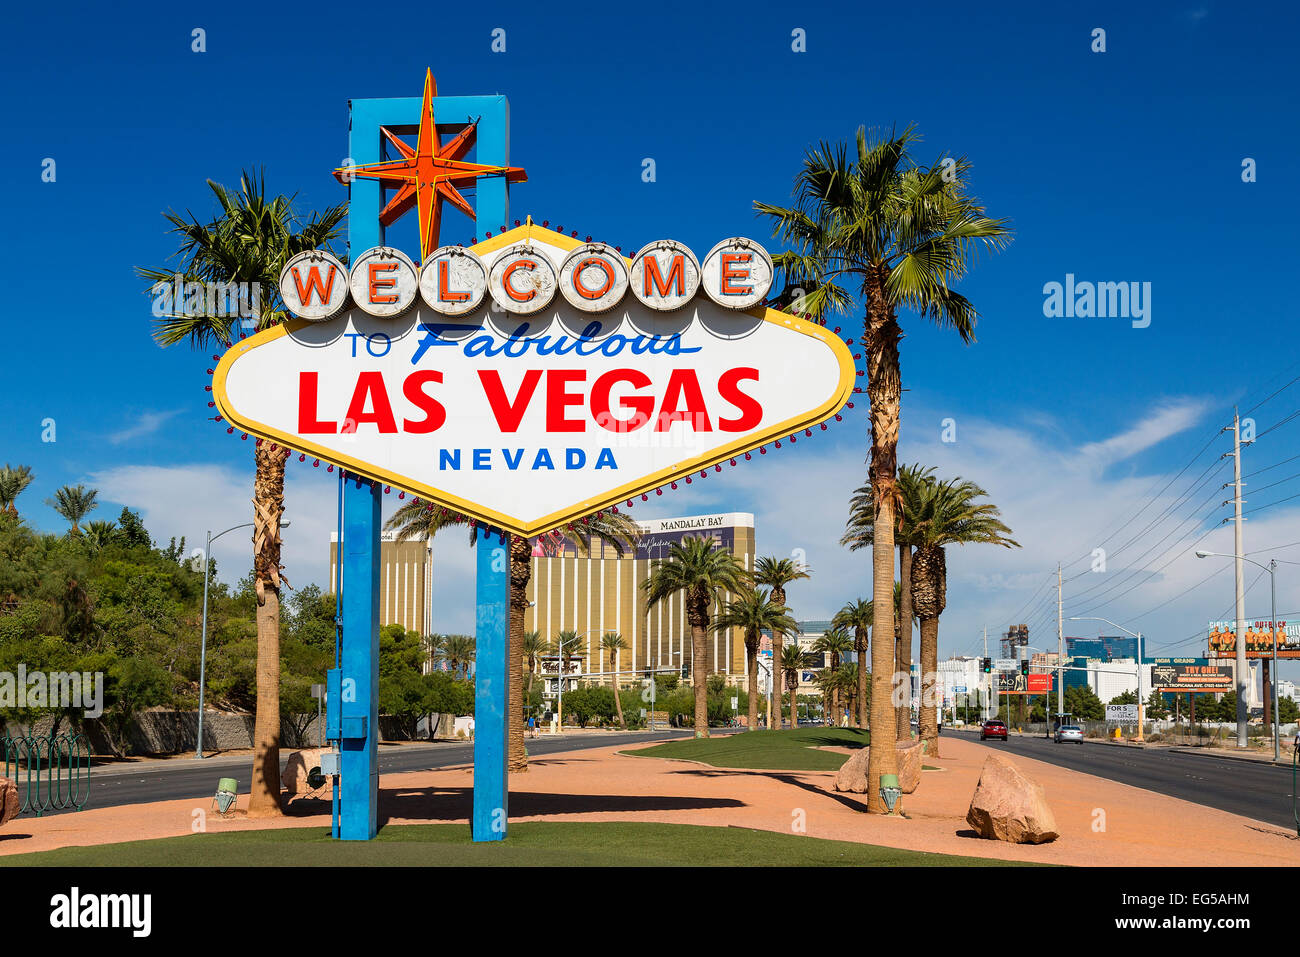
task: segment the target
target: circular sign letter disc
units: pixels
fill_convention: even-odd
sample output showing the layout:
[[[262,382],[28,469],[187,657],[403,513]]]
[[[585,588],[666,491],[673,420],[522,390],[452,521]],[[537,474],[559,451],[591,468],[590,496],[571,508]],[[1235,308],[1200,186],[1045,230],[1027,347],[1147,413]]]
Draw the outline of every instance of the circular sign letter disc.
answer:
[[[566,301],[578,310],[590,313],[601,313],[612,309],[623,299],[628,287],[628,275],[622,257],[602,243],[587,243],[571,251],[560,266],[559,281],[562,294]]]
[[[389,247],[375,247],[360,254],[353,263],[350,284],[353,299],[357,306],[370,315],[382,318],[397,316],[412,305],[418,292],[419,281],[418,272],[413,262],[402,251]]]
[[[702,265],[703,285],[706,295],[721,307],[740,310],[752,308],[764,300],[773,282],[773,266],[771,258],[763,247],[754,241],[741,237],[736,237],[722,242],[713,247],[706,256]]]
[[[685,307],[695,295],[700,285],[701,277],[699,265],[693,254],[684,244],[671,240],[659,240],[646,245],[634,256],[629,273],[629,281],[633,294],[641,303],[654,310],[666,312]]]
[[[286,264],[280,276],[279,287],[282,300],[293,315],[312,322],[326,321],[337,315],[344,309],[348,296],[348,271],[337,258],[321,250],[303,251],[292,257]]]
[[[459,316],[475,310],[483,301],[487,288],[487,271],[477,254],[458,246],[442,246],[426,258],[421,268],[419,286],[422,299],[433,310],[444,315]]]
[[[495,261],[488,273],[488,289],[494,301],[507,312],[522,315],[529,315],[544,309],[554,297],[557,281],[555,269],[545,254],[525,242],[507,248]]]

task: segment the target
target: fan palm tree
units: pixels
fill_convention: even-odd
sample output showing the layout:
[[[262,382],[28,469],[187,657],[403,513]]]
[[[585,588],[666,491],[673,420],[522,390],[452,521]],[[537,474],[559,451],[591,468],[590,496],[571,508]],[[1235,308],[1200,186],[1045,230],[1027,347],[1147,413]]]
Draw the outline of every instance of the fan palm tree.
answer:
[[[727,604],[711,623],[715,633],[734,628],[742,632],[746,656],[746,670],[748,677],[748,730],[756,730],[758,725],[758,676],[757,659],[763,631],[769,631],[773,634],[795,635],[798,627],[785,606],[775,604],[770,598],[770,593],[761,589],[747,589]]]
[[[695,701],[694,716],[695,738],[708,737],[707,688],[708,661],[707,637],[713,606],[722,603],[725,594],[740,594],[750,586],[752,580],[738,560],[730,551],[717,547],[711,538],[690,536],[679,542],[669,543],[669,558],[653,560],[648,577],[641,583],[650,609],[675,594],[683,592],[688,621],[692,634],[692,681]]]
[[[476,658],[476,639],[472,636],[457,634],[445,635],[442,645],[442,657],[447,663],[451,671],[463,678],[468,679],[470,666]]]
[[[31,468],[25,465],[11,466],[7,463],[0,470],[0,510],[16,516],[17,512],[15,503],[18,495],[31,483],[34,477]]]
[[[509,772],[525,772],[528,766],[523,709],[524,618],[529,604],[527,590],[532,570],[533,542],[527,538],[510,534],[507,545],[509,564],[510,645],[507,762]],[[544,553],[554,554],[567,543],[575,547],[580,554],[589,554],[592,540],[611,546],[619,557],[639,540],[642,530],[637,522],[620,512],[610,511],[590,515],[567,527],[544,536],[538,541]],[[417,498],[398,509],[385,525],[386,529],[397,533],[398,541],[416,537],[431,539],[440,530],[451,525],[470,525],[470,543],[476,543],[478,525],[461,514],[423,502]]]
[[[75,535],[81,535],[80,523],[88,513],[98,507],[97,497],[98,490],[85,488],[82,483],[74,487],[66,485],[56,490],[54,497],[45,502],[70,523],[70,532]]]
[[[852,157],[847,144],[822,143],[808,152],[794,185],[795,206],[788,208],[755,202],[755,210],[773,221],[774,232],[791,248],[773,257],[788,290],[808,290],[791,301],[794,308],[817,319],[848,309],[856,292],[866,306],[863,327],[870,415],[870,476],[875,497],[876,539],[873,550],[874,645],[872,650],[873,726],[879,729],[892,719],[889,690],[893,669],[892,648],[879,638],[892,632],[888,596],[894,581],[895,480],[901,392],[899,307],[907,309],[945,329],[953,329],[965,343],[973,341],[978,315],[973,305],[952,286],[964,276],[976,247],[1001,248],[1010,238],[1007,222],[989,218],[977,199],[966,194],[967,160],[944,158],[928,169],[915,164],[908,153],[918,136],[910,126],[900,134],[876,135],[859,128]],[[893,748],[872,748],[868,771],[870,812],[888,813],[874,782],[898,768]],[[852,294],[841,282],[855,284]]]
[[[93,521],[88,523],[85,531],[84,540],[89,548],[92,555],[97,553],[114,540],[117,534],[117,528],[116,523],[109,521]]]
[[[524,633],[522,641],[523,656],[527,662],[528,674],[527,695],[531,699],[536,673],[540,656],[546,652],[547,644],[540,631],[532,630]]]
[[[845,605],[832,619],[832,627],[853,631],[856,665],[852,672],[855,683],[852,698],[857,704],[857,710],[851,711],[859,728],[868,727],[868,716],[866,711],[867,693],[867,670],[866,665],[870,631],[874,621],[874,606],[871,600],[859,599]]]
[[[869,685],[864,681],[859,684],[859,666],[857,662],[849,662],[842,665],[836,674],[837,684],[846,701],[850,716],[865,715],[867,711],[867,706],[869,702],[859,699],[859,694],[869,696]]]
[[[841,666],[843,657],[854,648],[854,641],[842,627],[838,628],[833,626],[831,630],[823,633],[811,647],[814,652],[829,657],[829,673],[833,678]],[[830,689],[831,693],[830,699],[831,709],[828,713],[835,715],[835,723],[838,724],[839,708],[839,687],[832,680]]]
[[[758,585],[770,588],[772,601],[779,605],[786,606],[785,587],[795,580],[810,578],[810,569],[805,565],[800,564],[789,558],[781,559],[770,557],[763,557],[756,560],[753,576],[754,582]],[[782,652],[782,635],[773,632],[772,640],[773,660],[779,670]],[[782,722],[779,705],[774,716],[774,728],[780,729]],[[776,695],[779,702],[780,696],[779,690]],[[775,687],[779,688],[779,682]]]
[[[990,503],[977,501],[988,495],[979,485],[957,478],[946,482],[928,476],[922,484],[918,515],[916,552],[913,565],[913,584],[916,607],[920,620],[920,640],[922,687],[919,721],[920,734],[929,755],[938,756],[938,731],[935,696],[937,668],[939,618],[946,604],[946,546],[952,544],[983,543],[1010,547],[1020,547],[1010,536],[1011,530],[999,519],[999,509]]]
[[[895,669],[901,675],[910,676],[912,657],[912,626],[914,617],[911,594],[911,568],[914,539],[915,516],[920,483],[933,473],[934,469],[913,464],[900,467],[896,487],[896,522],[894,538],[899,560],[899,579],[896,584],[895,617]],[[849,516],[841,543],[854,551],[872,546],[875,517],[875,497],[869,480],[866,484],[855,490],[849,502]],[[896,719],[899,739],[910,738],[910,704],[901,701],[896,707]]]
[[[219,207],[216,219],[204,224],[191,214],[164,213],[180,243],[174,268],[137,268],[137,274],[152,284],[171,283],[178,272],[185,283],[244,284],[258,292],[258,308],[254,317],[244,320],[219,307],[209,314],[206,300],[197,311],[176,307],[173,314],[158,317],[152,335],[162,347],[183,343],[202,351],[231,346],[239,321],[252,323],[258,331],[280,324],[288,315],[278,295],[280,275],[287,260],[300,252],[325,247],[339,236],[347,205],[331,207],[305,221],[293,207],[294,196],[268,196],[263,177],[244,172],[238,193],[208,180]],[[256,817],[280,815],[280,656],[281,522],[287,449],[259,441],[255,448],[253,568],[257,606],[257,696],[249,815]]]
[[[796,641],[784,646],[781,654],[779,670],[785,680],[785,688],[790,694],[789,716],[792,729],[797,729],[797,695],[801,669],[808,664],[808,656]]]
[[[604,650],[611,671],[613,676],[612,685],[614,693],[614,703],[621,727],[626,730],[626,722],[619,695],[618,672],[618,657],[620,652],[629,648],[626,642],[618,633],[608,632],[601,637],[600,647]]]

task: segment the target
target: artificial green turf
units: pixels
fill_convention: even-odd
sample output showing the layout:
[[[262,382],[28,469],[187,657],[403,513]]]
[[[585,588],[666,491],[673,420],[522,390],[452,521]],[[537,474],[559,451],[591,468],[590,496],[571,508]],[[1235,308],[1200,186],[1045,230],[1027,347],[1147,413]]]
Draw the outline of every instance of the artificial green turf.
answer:
[[[314,827],[207,834],[88,847],[72,847],[0,858],[0,866],[620,866],[997,866],[1013,862],[919,852],[750,829],[651,823],[522,822],[510,825],[506,840],[474,845],[464,824],[389,825],[372,842],[342,842],[331,840],[328,830]]]
[[[847,755],[817,749],[822,746],[863,747],[869,744],[869,731],[853,728],[800,728],[800,729],[748,731],[704,739],[691,739],[669,742],[652,747],[622,752],[633,756],[692,760],[718,767],[769,770],[838,770],[847,759]]]

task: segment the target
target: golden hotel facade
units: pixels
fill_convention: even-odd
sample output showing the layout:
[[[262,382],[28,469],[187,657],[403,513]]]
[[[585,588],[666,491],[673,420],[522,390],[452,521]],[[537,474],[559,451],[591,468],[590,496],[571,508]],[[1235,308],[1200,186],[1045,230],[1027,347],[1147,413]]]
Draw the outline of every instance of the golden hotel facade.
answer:
[[[612,631],[622,636],[628,648],[615,661],[621,685],[628,686],[646,669],[677,670],[691,668],[691,638],[681,594],[649,609],[642,588],[654,560],[667,557],[670,544],[691,537],[709,537],[736,556],[747,571],[753,571],[755,553],[754,520],[752,513],[719,513],[638,522],[644,533],[636,548],[620,557],[613,547],[593,539],[585,555],[569,542],[553,556],[535,549],[527,598],[534,603],[525,614],[525,630],[537,630],[550,642],[562,631],[571,630],[583,637],[572,647],[584,660],[581,668],[591,682],[609,683],[611,666],[600,645],[601,636]],[[743,636],[738,629],[709,635],[710,669],[738,685],[747,675]]]

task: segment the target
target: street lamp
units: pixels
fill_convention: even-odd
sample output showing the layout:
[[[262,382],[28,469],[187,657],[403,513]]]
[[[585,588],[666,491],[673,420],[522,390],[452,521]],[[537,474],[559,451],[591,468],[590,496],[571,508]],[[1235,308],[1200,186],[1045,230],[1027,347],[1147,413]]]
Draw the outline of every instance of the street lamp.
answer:
[[[569,639],[557,638],[556,643],[559,660],[557,665],[558,671],[557,686],[556,690],[557,694],[557,734],[562,731],[562,691],[565,678],[564,669],[565,656],[564,651],[564,645],[568,642],[574,642],[598,629],[590,629]]]
[[[203,759],[203,727],[205,680],[207,623],[208,611],[209,576],[211,558],[210,554],[212,542],[231,531],[247,527],[252,527],[254,523],[250,522],[231,527],[214,535],[208,529],[204,554],[204,586],[202,620],[200,684],[200,693],[198,717],[198,733],[196,749],[196,759]],[[288,528],[290,522],[282,522],[280,528]]]
[[[1138,725],[1136,740],[1140,742],[1144,741],[1143,725],[1144,721],[1144,700],[1142,684],[1143,652],[1142,636],[1140,632],[1135,633],[1108,619],[1099,617],[1071,617],[1067,620],[1075,621],[1080,620],[1101,621],[1121,630],[1137,639],[1138,643],[1137,668]]]
[[[1278,643],[1276,609],[1276,584],[1275,575],[1277,560],[1273,560],[1266,566],[1245,556],[1240,556],[1242,560],[1262,568],[1270,574],[1271,586],[1271,618],[1270,625],[1272,650],[1271,655],[1272,712],[1275,761],[1280,761],[1280,739],[1278,731],[1280,720],[1278,709],[1278,676],[1277,649]],[[1218,557],[1235,558],[1239,557],[1205,550],[1195,550],[1196,558]],[[1240,661],[1244,661],[1245,644],[1243,635],[1239,633],[1236,637],[1236,649]],[[1241,698],[1244,682],[1239,678],[1237,685],[1237,693]],[[1244,713],[1240,708],[1238,713]],[[1240,628],[1241,622],[1236,626]]]

